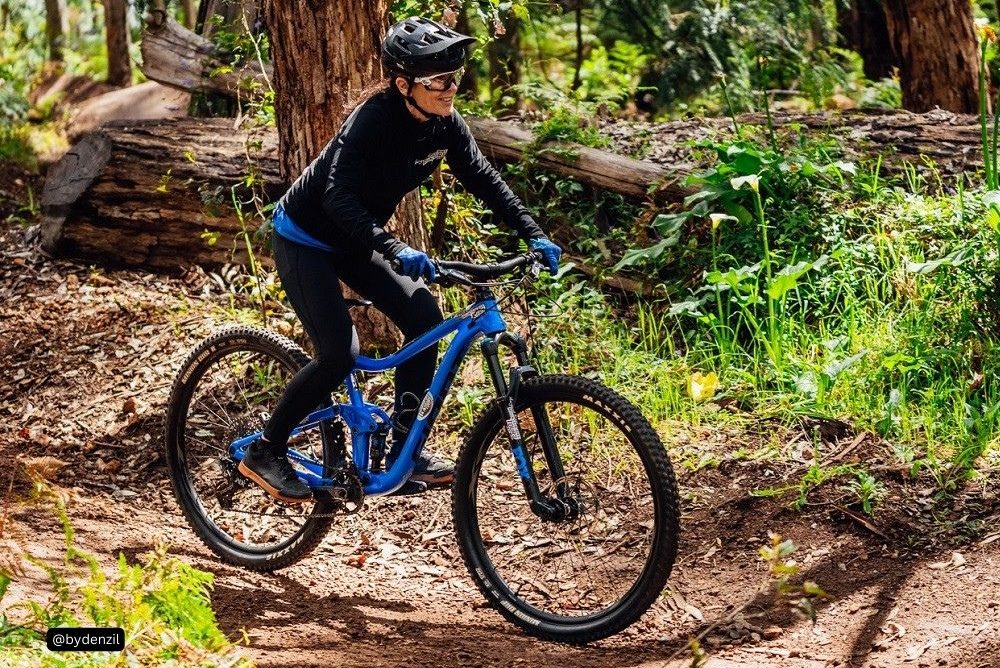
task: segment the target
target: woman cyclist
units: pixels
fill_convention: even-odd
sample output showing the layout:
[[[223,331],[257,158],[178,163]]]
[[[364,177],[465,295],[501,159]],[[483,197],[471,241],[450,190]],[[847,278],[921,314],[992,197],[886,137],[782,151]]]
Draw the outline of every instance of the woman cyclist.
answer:
[[[389,316],[408,342],[442,321],[442,315],[426,284],[435,280],[435,268],[426,254],[393,237],[383,228],[404,196],[427,178],[444,158],[461,183],[499,215],[530,247],[541,251],[551,272],[555,274],[561,250],[548,238],[484,156],[452,103],[472,39],[430,19],[412,17],[392,25],[381,46],[382,62],[388,85],[355,108],[332,140],[298,178],[277,205],[274,216],[274,257],[283,288],[314,346],[316,356],[290,382],[264,428],[262,437],[249,446],[238,470],[273,496],[287,502],[304,502],[312,496],[309,487],[297,477],[287,457],[287,441],[292,428],[336,390],[353,367],[360,345],[339,284],[341,280]],[[413,411],[405,411],[408,396],[421,397],[431,383],[438,354],[434,345],[398,368],[395,379],[395,417],[387,464],[394,462],[413,418]],[[453,463],[425,451],[416,461],[412,479],[433,486],[447,486],[453,478]]]

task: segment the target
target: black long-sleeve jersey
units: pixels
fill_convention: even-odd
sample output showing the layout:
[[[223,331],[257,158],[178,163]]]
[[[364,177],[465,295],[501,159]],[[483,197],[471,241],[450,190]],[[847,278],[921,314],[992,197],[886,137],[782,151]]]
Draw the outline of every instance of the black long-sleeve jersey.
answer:
[[[481,153],[466,123],[455,109],[449,117],[436,117],[422,123],[410,114],[401,95],[390,89],[374,95],[351,113],[337,134],[292,185],[281,201],[284,210],[296,225],[310,236],[337,250],[377,251],[390,258],[405,245],[385,230],[384,226],[404,196],[427,178],[444,158],[461,183],[495,212],[525,240],[545,236],[527,210]]]

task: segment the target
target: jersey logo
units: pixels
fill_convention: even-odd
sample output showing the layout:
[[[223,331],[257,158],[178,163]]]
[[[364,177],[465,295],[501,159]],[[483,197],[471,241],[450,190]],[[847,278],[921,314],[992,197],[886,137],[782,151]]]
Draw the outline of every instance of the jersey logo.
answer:
[[[447,153],[447,149],[441,149],[431,153],[425,157],[420,159],[417,159],[414,164],[417,165],[424,166],[431,163],[439,161],[445,157]]]

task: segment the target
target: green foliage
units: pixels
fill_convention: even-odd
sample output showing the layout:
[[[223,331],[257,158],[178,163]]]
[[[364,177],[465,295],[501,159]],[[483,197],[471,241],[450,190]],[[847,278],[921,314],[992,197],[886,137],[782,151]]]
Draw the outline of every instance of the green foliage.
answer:
[[[855,478],[846,483],[845,489],[857,497],[863,511],[866,515],[871,515],[876,507],[884,500],[887,495],[888,491],[884,484],[879,481],[867,471],[855,471]]]
[[[574,105],[563,97],[551,109],[545,119],[536,124],[533,128],[534,142],[524,150],[529,156],[542,150],[549,150],[544,147],[545,142],[569,142],[591,147],[599,148],[608,146],[609,141],[589,119],[592,106],[583,104]],[[541,93],[540,89],[525,86],[523,90],[528,93]]]
[[[644,64],[642,83],[656,93],[647,95],[647,102],[673,115],[687,111],[725,111],[724,97],[728,93],[730,110],[741,111],[764,107],[765,99],[761,91],[780,91],[779,96],[799,107],[820,108],[835,94],[848,95],[868,105],[881,105],[893,100],[864,80],[858,56],[837,46],[835,3],[816,3],[797,0],[724,2],[700,0],[683,0],[667,3],[657,0],[629,0],[625,2],[601,1],[597,32],[605,44],[622,37],[639,43],[644,52],[657,56]]]
[[[152,665],[249,667],[253,662],[240,654],[217,627],[209,596],[213,576],[168,555],[165,547],[160,546],[140,558],[140,563],[130,565],[120,554],[116,572],[109,579],[94,556],[74,546],[72,527],[61,500],[55,499],[55,508],[67,538],[63,563],[52,566],[26,553],[20,557],[46,573],[53,594],[46,599],[39,591],[36,598],[15,603],[7,610],[22,612],[21,619],[0,618],[0,650],[9,666],[57,666],[61,668],[99,666],[141,666]],[[44,631],[57,626],[86,626],[119,627],[125,630],[126,650],[119,654],[97,653],[52,654],[45,649]],[[0,575],[0,601],[7,592],[10,582],[17,579],[20,566],[8,564]]]
[[[591,48],[581,67],[581,87],[574,93],[578,99],[590,101],[615,109],[620,109],[639,92],[641,75],[652,58],[641,45],[622,40],[615,40],[609,48],[600,43]]]
[[[33,171],[37,166],[37,160],[35,152],[31,144],[29,130],[24,124],[5,125],[0,125],[0,160],[13,162]]]
[[[529,20],[529,3],[524,0],[394,0],[390,7],[390,15],[394,22],[412,16],[421,16],[448,23],[457,16],[458,9],[464,6],[465,10],[496,32],[505,17],[512,16],[522,21]]]
[[[718,371],[724,394],[758,411],[848,415],[865,427],[907,444],[899,453],[915,475],[927,471],[944,491],[973,474],[977,461],[1000,437],[1000,389],[994,381],[998,358],[995,346],[1000,314],[993,297],[998,286],[997,233],[1000,217],[992,208],[993,196],[960,189],[953,195],[924,191],[934,170],[906,170],[894,184],[886,182],[879,162],[857,168],[836,160],[827,149],[804,146],[778,151],[739,141],[712,147],[719,162],[688,182],[699,188],[680,212],[662,214],[652,222],[660,240],[625,254],[617,268],[659,272],[665,286],[679,281],[694,287],[668,308],[676,323],[661,334],[681,340],[688,367]],[[878,489],[860,478],[855,486],[864,508],[878,501]],[[679,278],[673,266],[695,267]]]
[[[760,558],[767,565],[772,582],[771,587],[775,597],[785,601],[815,623],[816,619],[815,602],[829,597],[818,584],[808,580],[799,585],[795,585],[791,582],[799,572],[799,567],[795,560],[790,558],[797,548],[791,539],[783,539],[781,535],[773,532],[769,534],[769,543],[759,549]]]

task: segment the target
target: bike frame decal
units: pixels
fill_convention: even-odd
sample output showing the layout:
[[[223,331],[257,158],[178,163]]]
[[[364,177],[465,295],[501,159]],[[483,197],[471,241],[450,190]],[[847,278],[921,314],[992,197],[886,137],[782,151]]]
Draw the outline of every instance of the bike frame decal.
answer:
[[[424,419],[429,415],[434,404],[434,398],[428,391],[420,403],[417,418],[420,419]]]

